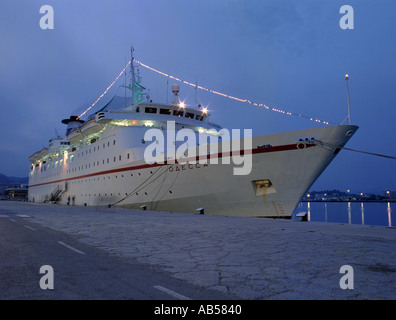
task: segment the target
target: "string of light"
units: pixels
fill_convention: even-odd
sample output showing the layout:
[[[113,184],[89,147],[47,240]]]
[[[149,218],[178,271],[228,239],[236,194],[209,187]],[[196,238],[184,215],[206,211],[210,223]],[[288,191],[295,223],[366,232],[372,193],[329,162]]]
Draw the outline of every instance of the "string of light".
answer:
[[[295,113],[277,108],[271,107],[261,103],[254,102],[249,99],[243,99],[214,90],[207,88],[185,80],[179,78],[169,74],[163,72],[147,65],[138,60],[134,59],[134,61],[143,67],[166,77],[180,82],[195,88],[208,92],[234,100],[240,102],[249,104],[258,107],[263,107],[268,110],[276,112],[290,116],[296,116],[308,119],[315,122],[322,123],[327,125],[331,123],[331,122],[312,117],[304,115],[299,113]]]
[[[77,119],[81,118],[84,115],[93,107],[96,105],[96,104],[108,91],[115,83],[119,78],[125,71],[127,67],[131,64],[131,62],[130,60],[127,64],[114,80],[107,88],[97,99],[94,103],[81,114]]]
[[[266,109],[271,111],[276,112],[290,116],[295,116],[308,119],[315,122],[322,123],[327,125],[331,123],[336,124],[334,123],[298,113],[288,111],[278,108],[271,107],[266,105],[266,104],[254,102],[249,99],[244,99],[227,94],[211,89],[201,86],[195,83],[190,82],[171,75],[149,66],[138,60],[134,58],[134,61],[143,67],[156,73],[166,77],[185,84],[195,88],[233,100],[240,102],[249,104],[258,107],[262,107]],[[127,64],[113,81],[91,106],[84,111],[78,118],[80,118],[88,112],[91,108],[95,106],[100,99],[104,96],[115,83],[119,78],[125,71],[127,67],[131,64],[131,60]]]

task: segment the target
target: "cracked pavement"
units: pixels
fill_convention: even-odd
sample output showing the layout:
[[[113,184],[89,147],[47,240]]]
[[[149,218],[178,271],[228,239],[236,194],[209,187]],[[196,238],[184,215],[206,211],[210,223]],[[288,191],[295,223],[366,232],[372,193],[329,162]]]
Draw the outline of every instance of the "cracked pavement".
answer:
[[[396,299],[396,228],[373,226],[351,225],[335,223],[312,222],[195,214],[130,210],[119,208],[78,207],[46,204],[18,203],[2,201],[0,205],[3,209],[11,208],[21,214],[29,215],[31,221],[53,229],[77,236],[79,241],[117,256],[125,257],[139,263],[161,268],[175,278],[216,291],[232,294],[243,299]],[[343,275],[339,271],[342,265],[353,266],[354,288],[343,290],[338,283]]]

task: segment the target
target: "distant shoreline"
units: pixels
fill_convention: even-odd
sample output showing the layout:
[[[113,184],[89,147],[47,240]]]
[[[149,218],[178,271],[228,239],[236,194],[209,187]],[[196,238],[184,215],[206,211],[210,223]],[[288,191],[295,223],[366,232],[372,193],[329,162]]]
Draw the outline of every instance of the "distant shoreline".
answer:
[[[350,200],[343,199],[331,200],[332,199],[325,200],[317,199],[313,200],[309,199],[311,200],[302,200],[299,202],[366,202],[381,203],[385,203],[392,202],[392,203],[396,202],[396,199],[391,199],[373,200],[362,199]]]

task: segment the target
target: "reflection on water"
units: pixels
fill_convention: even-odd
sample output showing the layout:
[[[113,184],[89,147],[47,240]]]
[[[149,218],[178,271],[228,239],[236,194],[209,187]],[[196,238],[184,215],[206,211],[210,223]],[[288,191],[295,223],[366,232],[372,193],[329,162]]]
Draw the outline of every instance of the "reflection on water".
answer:
[[[348,222],[350,225],[352,220],[351,217],[351,204],[352,203],[348,202]]]
[[[391,219],[391,209],[390,202],[388,202],[387,205],[388,223],[389,228],[390,227],[392,226]]]
[[[364,204],[362,201],[361,206],[361,213],[362,225],[364,225]]]
[[[294,213],[293,219],[297,213],[307,211],[308,221],[336,222],[352,224],[373,225],[378,225],[392,227],[392,221],[391,217],[392,207],[396,205],[395,203],[387,202],[318,202],[301,202]]]
[[[327,211],[327,204],[326,202],[324,207],[325,209],[325,222],[328,222]]]

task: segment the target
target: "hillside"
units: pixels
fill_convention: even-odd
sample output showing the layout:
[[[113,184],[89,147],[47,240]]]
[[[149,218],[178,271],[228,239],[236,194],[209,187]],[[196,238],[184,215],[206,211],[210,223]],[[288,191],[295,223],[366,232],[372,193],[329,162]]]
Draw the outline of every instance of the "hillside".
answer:
[[[0,184],[27,184],[28,182],[28,177],[10,177],[0,173]]]

